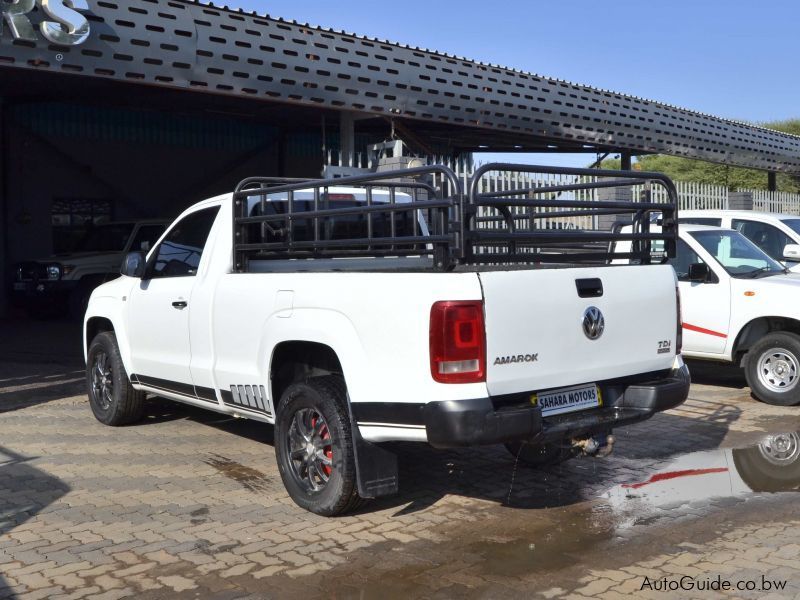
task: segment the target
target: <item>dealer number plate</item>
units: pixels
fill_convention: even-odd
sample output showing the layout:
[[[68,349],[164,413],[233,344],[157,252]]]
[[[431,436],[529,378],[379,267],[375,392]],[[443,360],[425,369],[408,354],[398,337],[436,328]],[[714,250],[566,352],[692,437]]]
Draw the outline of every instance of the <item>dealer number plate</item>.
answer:
[[[541,407],[543,417],[595,408],[602,405],[602,398],[599,388],[594,384],[559,389],[531,395],[531,403]]]

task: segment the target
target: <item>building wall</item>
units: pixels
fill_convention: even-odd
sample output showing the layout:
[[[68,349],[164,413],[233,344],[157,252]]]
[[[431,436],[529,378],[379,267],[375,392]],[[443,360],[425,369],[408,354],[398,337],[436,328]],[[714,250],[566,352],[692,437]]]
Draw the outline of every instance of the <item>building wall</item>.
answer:
[[[114,219],[148,218],[171,218],[196,201],[231,189],[238,180],[254,173],[277,173],[277,152],[270,148],[251,156],[237,157],[234,153],[200,149],[166,147],[141,144],[121,144],[58,139],[48,140],[32,137],[18,130],[11,133],[11,148],[23,150],[8,157],[8,204],[10,261],[46,255],[52,251],[51,210],[54,198],[108,199],[112,202]]]
[[[322,167],[322,153],[286,152],[286,134],[281,135],[277,127],[204,115],[190,116],[175,114],[50,104],[8,106],[5,199],[5,228],[0,221],[0,238],[8,236],[0,261],[0,316],[6,312],[7,296],[14,264],[21,260],[45,257],[53,252],[51,210],[55,199],[111,200],[114,219],[161,218],[170,219],[195,202],[233,189],[238,181],[252,175],[278,176],[285,173],[288,164],[294,176],[318,177]]]

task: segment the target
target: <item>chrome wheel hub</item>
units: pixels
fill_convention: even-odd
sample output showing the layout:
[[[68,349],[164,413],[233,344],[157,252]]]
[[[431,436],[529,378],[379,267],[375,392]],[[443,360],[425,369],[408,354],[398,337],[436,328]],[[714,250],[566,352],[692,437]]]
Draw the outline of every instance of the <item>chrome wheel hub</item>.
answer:
[[[784,466],[797,460],[800,456],[800,436],[796,433],[789,433],[787,434],[777,434],[768,436],[760,442],[758,447],[760,452],[764,458],[773,464]]]
[[[762,354],[758,363],[758,375],[760,383],[772,391],[781,393],[789,391],[797,385],[800,368],[800,363],[793,353],[783,348],[773,348]]]

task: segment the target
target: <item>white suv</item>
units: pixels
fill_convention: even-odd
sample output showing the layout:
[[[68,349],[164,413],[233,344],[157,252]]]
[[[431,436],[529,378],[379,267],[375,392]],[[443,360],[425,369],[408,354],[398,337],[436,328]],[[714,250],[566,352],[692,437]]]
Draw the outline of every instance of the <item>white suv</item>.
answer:
[[[686,210],[680,212],[679,223],[715,226],[737,230],[754,243],[773,259],[782,262],[792,271],[800,273],[800,216],[777,213],[729,210]]]

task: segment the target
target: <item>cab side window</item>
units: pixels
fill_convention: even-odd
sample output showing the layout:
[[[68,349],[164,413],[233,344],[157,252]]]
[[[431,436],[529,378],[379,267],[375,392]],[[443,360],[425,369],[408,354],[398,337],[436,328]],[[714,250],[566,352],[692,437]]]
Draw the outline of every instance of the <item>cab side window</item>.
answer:
[[[732,219],[732,228],[737,230],[741,233],[772,258],[779,261],[783,261],[784,249],[786,245],[794,243],[789,237],[777,228],[768,224],[755,221],[736,219]]]
[[[131,245],[131,251],[142,251],[146,252],[150,250],[166,228],[166,225],[157,224],[152,225],[144,225],[140,226]]]
[[[201,260],[204,247],[217,214],[220,207],[213,207],[189,214],[178,222],[169,232],[158,247],[149,270],[150,278],[158,278],[195,276]]]
[[[700,263],[705,263],[691,248],[684,240],[678,240],[677,247],[676,258],[669,259],[668,263],[672,265],[675,271],[679,281],[689,281],[689,268],[691,264]]]

